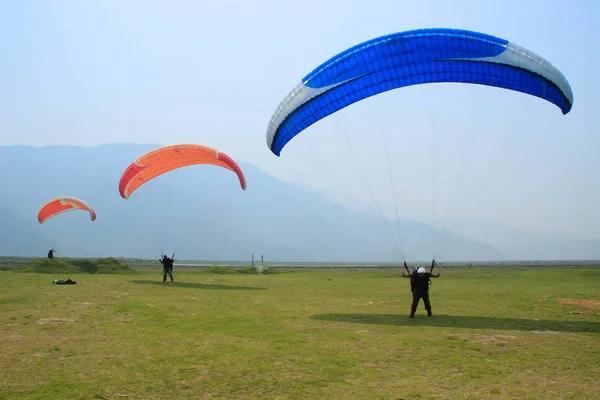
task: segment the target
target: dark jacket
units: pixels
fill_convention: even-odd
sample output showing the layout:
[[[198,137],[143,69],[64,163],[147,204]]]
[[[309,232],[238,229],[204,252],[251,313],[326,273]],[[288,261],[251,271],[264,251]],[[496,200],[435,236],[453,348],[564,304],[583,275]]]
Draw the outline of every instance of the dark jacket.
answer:
[[[163,264],[163,268],[165,269],[169,269],[173,268],[173,259],[169,258],[170,257],[166,257],[163,259],[159,259],[159,261]]]
[[[419,273],[415,274],[411,277],[411,289],[420,293],[428,292],[429,289],[430,279],[433,275],[427,272],[423,273]]]

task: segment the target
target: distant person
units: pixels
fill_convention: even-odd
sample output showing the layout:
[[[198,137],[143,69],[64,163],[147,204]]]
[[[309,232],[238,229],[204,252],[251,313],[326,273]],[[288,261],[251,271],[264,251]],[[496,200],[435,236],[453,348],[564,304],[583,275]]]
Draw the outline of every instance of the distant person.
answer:
[[[428,273],[424,267],[419,267],[416,274],[413,273],[411,279],[411,287],[413,295],[413,299],[411,307],[410,318],[413,318],[418,306],[419,301],[422,297],[428,316],[432,316],[432,311],[429,296],[429,290],[430,278],[436,278],[440,276],[440,274],[435,275],[431,273]],[[435,260],[433,260],[431,270],[435,265]]]
[[[54,252],[57,250],[55,250],[51,248],[50,248],[48,253],[47,256],[50,259],[54,259]]]
[[[164,255],[162,259],[158,259],[163,265],[163,283],[166,282],[167,277],[167,273],[170,277],[171,282],[173,282],[173,274],[172,276],[173,268],[174,256],[173,254],[173,258],[170,258],[166,255]]]

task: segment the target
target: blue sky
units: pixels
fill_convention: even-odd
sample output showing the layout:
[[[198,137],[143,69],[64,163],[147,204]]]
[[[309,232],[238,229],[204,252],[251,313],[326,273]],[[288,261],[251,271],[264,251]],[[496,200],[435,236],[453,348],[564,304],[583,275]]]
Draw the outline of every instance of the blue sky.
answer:
[[[598,1],[331,1],[111,1],[4,1],[0,3],[0,145],[24,144],[29,145],[71,144],[88,146],[112,142],[161,143],[202,143],[221,149],[239,161],[250,162],[281,178],[312,186],[335,200],[364,212],[383,213],[395,219],[395,204],[403,218],[420,218],[439,227],[456,218],[493,219],[526,229],[567,232],[576,236],[600,238],[600,192],[597,175],[600,170],[597,94],[600,90],[598,45],[600,8]],[[556,107],[540,99],[500,89],[465,85],[426,85],[387,92],[351,106],[314,125],[289,144],[278,159],[265,144],[266,125],[279,102],[301,78],[326,59],[355,44],[385,34],[424,27],[445,27],[475,30],[508,39],[548,59],[567,76],[574,93],[574,109],[564,117]],[[388,141],[389,159],[382,143]],[[390,176],[397,192],[394,198]]]

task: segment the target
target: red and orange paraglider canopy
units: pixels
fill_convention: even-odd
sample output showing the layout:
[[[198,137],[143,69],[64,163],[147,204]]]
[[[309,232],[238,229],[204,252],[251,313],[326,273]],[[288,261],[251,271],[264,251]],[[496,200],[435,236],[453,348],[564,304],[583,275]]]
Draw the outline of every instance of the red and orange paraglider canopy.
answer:
[[[38,220],[40,224],[43,223],[50,218],[62,213],[73,210],[85,210],[89,212],[92,221],[96,220],[96,214],[94,210],[82,200],[72,197],[59,197],[51,200],[42,206],[38,213]]]
[[[121,177],[119,185],[119,191],[121,196],[126,200],[138,188],[147,182],[158,176],[178,168],[199,164],[209,164],[219,166],[231,170],[237,174],[242,189],[246,191],[246,181],[242,171],[235,161],[225,154],[213,148],[207,146],[195,144],[179,144],[162,147],[149,152],[140,157],[128,167]]]

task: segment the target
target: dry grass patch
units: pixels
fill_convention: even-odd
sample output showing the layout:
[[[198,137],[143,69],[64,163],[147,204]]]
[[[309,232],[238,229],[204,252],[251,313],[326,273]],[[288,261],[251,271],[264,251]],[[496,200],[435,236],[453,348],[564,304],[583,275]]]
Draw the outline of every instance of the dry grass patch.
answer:
[[[120,322],[123,323],[131,323],[135,321],[135,319],[131,318],[123,317],[117,316],[119,317],[115,317],[115,320]]]
[[[519,338],[515,336],[509,335],[493,335],[471,334],[462,334],[460,335],[455,335],[450,337],[455,337],[467,341],[474,342],[486,345],[492,343],[509,343],[514,340]]]
[[[49,318],[43,318],[38,320],[37,323],[41,325],[58,325],[72,323],[76,320],[68,318],[63,318],[51,317]]]
[[[563,304],[574,305],[592,309],[599,310],[600,310],[600,301],[596,300],[586,299],[570,299],[566,298],[568,299],[561,299],[557,301],[558,303]]]

